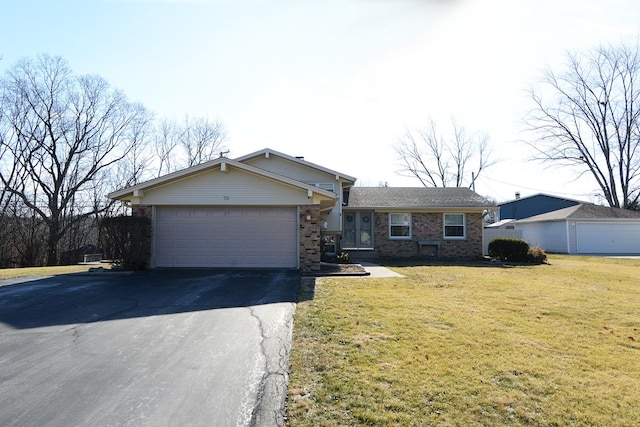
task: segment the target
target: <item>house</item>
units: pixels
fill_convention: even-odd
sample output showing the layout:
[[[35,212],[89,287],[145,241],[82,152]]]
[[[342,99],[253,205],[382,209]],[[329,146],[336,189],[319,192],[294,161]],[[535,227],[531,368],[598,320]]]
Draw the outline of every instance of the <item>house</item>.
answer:
[[[335,254],[343,249],[375,251],[380,256],[414,256],[432,254],[447,257],[480,257],[482,253],[482,212],[492,207],[491,203],[468,189],[403,189],[381,188],[368,189],[355,187],[356,178],[268,148],[234,159],[223,157],[111,193],[109,197],[130,205],[133,213],[150,216],[152,223],[152,241],[150,267],[225,267],[318,269],[322,254]]]
[[[520,193],[516,193],[515,200],[498,204],[499,210],[499,220],[516,219],[522,219],[572,206],[578,205],[583,202],[580,201],[543,194],[537,194],[521,198]]]
[[[522,231],[522,238],[532,246],[538,246],[549,252],[576,254],[640,254],[640,212],[585,203],[515,221],[515,228]]]
[[[516,221],[522,219],[558,210],[564,208],[577,205],[581,203],[580,201],[543,194],[537,194],[525,197],[521,197],[518,191],[514,200],[498,204],[498,210],[497,221],[491,224],[486,224],[484,232],[484,246],[483,253],[488,256],[488,247],[490,242],[497,238],[504,238],[523,239],[523,235],[522,230],[516,228]]]

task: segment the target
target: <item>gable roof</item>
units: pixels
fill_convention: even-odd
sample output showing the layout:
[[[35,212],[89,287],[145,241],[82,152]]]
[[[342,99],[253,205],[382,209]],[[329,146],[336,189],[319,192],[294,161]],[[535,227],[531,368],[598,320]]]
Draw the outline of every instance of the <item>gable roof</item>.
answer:
[[[273,155],[277,156],[292,162],[324,172],[328,174],[333,175],[337,178],[341,178],[347,181],[355,182],[357,178],[336,171],[305,160],[301,157],[296,157],[285,154],[269,148],[266,148],[234,159],[239,162],[243,162],[256,157],[263,157]]]
[[[233,160],[221,157],[214,160],[209,161],[156,178],[108,194],[108,198],[124,200],[134,195],[134,192],[148,189],[160,186],[214,169],[227,167],[231,166],[249,173],[294,187],[300,188],[334,200],[338,198],[335,193],[280,175]]]
[[[524,219],[518,220],[517,223],[523,223],[547,221],[552,221],[578,219],[631,219],[640,220],[640,212],[631,210],[590,204],[586,203],[582,203],[577,205],[538,215]]]
[[[499,210],[500,219],[522,219],[577,205],[585,202],[543,194],[537,194],[530,196],[516,199],[511,201],[498,204]]]
[[[584,203],[583,201],[562,197],[542,193],[538,193],[528,196],[520,197],[500,203],[498,203],[498,206],[501,206],[513,203],[519,203],[517,202],[527,201],[531,199],[541,198],[551,200],[571,202],[576,203],[574,204]]]
[[[359,209],[432,209],[469,209],[478,210],[496,207],[490,201],[467,188],[441,187],[437,188],[415,187],[354,187],[350,190],[347,204],[344,208]]]

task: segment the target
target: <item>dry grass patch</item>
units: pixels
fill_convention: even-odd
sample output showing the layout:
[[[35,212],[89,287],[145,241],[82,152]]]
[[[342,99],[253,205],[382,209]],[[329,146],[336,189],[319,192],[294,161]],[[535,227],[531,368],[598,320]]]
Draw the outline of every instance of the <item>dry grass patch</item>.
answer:
[[[67,266],[39,267],[16,268],[8,269],[0,269],[0,280],[13,278],[35,276],[48,276],[81,272],[86,272],[89,270],[89,266],[85,265],[71,265]]]
[[[288,425],[331,426],[358,425],[602,425],[615,426],[640,425],[640,306],[640,260],[552,256],[549,265],[509,267],[453,266],[409,266],[393,268],[406,278],[325,278],[303,282],[295,320],[287,414]]]

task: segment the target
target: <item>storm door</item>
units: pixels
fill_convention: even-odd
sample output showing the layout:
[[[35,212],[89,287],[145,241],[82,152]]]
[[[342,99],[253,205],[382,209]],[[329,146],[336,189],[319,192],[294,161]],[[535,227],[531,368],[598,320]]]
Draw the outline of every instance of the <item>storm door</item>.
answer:
[[[343,212],[343,230],[342,245],[343,249],[373,249],[373,212]]]

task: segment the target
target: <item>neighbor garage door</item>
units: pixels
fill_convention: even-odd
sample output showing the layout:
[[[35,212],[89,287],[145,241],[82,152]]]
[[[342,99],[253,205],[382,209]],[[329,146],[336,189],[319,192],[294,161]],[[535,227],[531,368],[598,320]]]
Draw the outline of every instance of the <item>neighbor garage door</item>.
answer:
[[[246,267],[293,268],[297,267],[297,212],[295,208],[218,208],[196,207],[157,207],[155,225],[155,258],[157,267]]]
[[[598,253],[607,254],[640,254],[640,223],[576,223],[577,252],[583,254],[594,254]]]

